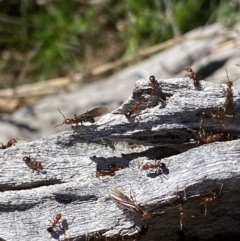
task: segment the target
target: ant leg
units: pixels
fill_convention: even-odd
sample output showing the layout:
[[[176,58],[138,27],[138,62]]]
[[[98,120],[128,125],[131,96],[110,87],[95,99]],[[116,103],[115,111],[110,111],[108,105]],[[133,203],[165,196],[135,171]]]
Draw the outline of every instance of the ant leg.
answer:
[[[86,231],[85,236],[86,237],[85,241],[89,241],[89,236],[88,231]]]
[[[223,183],[222,183],[220,189],[219,194],[221,197],[222,193]]]
[[[205,210],[204,215],[206,218],[207,212],[207,204],[205,204]]]
[[[135,195],[136,197],[136,192],[135,194],[131,188],[131,184],[130,186],[130,197],[132,201],[132,202],[136,204],[137,203],[136,200]]]
[[[182,230],[182,225],[183,227],[182,221],[185,217],[185,214],[181,204],[179,204],[179,208],[180,222],[180,230]]]
[[[182,217],[180,220],[180,230],[182,230]]]
[[[184,192],[184,201],[187,200],[186,195],[186,187],[185,185]]]

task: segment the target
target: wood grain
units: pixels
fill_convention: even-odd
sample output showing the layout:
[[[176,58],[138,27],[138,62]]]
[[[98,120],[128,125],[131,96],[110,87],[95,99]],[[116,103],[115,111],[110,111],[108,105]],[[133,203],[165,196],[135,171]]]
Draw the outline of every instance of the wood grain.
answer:
[[[144,209],[152,213],[153,217],[148,223],[149,231],[141,240],[180,240],[179,231],[179,215],[178,206],[173,203],[176,198],[176,191],[186,189],[187,203],[183,205],[186,217],[183,221],[183,228],[186,240],[212,240],[222,234],[238,235],[240,222],[239,216],[240,210],[239,202],[240,198],[239,183],[240,172],[239,159],[240,155],[239,126],[239,101],[238,90],[234,89],[234,105],[237,114],[232,124],[222,127],[217,120],[204,120],[204,128],[208,131],[220,130],[234,135],[236,140],[226,142],[209,144],[197,147],[191,140],[195,135],[186,128],[199,128],[200,117],[196,114],[202,111],[211,111],[224,103],[224,92],[222,86],[201,81],[201,89],[195,89],[192,82],[188,79],[173,79],[171,80],[159,80],[159,91],[157,100],[149,94],[150,86],[146,80],[137,81],[133,94],[126,102],[115,111],[104,116],[92,126],[78,126],[66,132],[46,137],[38,140],[0,151],[0,217],[1,221],[0,230],[0,239],[5,241],[26,240],[42,241],[51,240],[63,240],[67,237],[71,240],[93,240],[86,237],[86,233],[97,235],[97,232],[110,240],[135,240],[141,226],[143,218],[134,212],[120,210],[109,197],[108,193],[111,188],[117,188],[128,196],[133,192],[137,203]],[[140,169],[141,164],[159,159],[168,166],[166,170],[158,175],[153,171],[149,172]],[[223,196],[208,206],[207,217],[204,216],[205,207],[200,204],[204,195],[219,190],[223,182]],[[101,178],[96,177],[96,168],[105,169],[113,162],[126,167],[116,172],[116,176],[108,176]],[[139,112],[128,119],[121,113],[134,105],[134,100],[140,97],[144,99],[144,103]],[[41,162],[44,168],[40,173],[34,172],[22,161],[23,156],[29,156]],[[51,233],[47,232],[50,222],[57,213],[63,213],[62,227]]]

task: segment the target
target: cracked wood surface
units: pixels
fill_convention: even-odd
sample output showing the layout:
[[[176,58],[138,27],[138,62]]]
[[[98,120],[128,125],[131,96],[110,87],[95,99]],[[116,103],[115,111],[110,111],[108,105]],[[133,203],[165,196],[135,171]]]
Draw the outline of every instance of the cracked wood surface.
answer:
[[[1,164],[0,173],[0,240],[8,241],[19,240],[34,240],[38,241],[70,239],[68,240],[86,240],[86,233],[93,233],[98,232],[110,240],[136,240],[143,218],[134,212],[120,210],[109,197],[108,193],[110,189],[116,187],[128,196],[131,189],[137,202],[143,209],[153,213],[153,218],[148,222],[149,232],[140,240],[198,240],[216,240],[219,235],[223,236],[227,234],[239,235],[240,215],[239,201],[240,201],[239,181],[240,173],[239,161],[240,153],[240,140],[209,144],[198,147],[189,140],[195,137],[189,128],[198,130],[200,121],[199,112],[204,111],[211,111],[223,106],[225,98],[222,86],[202,81],[199,89],[195,89],[192,82],[187,79],[175,79],[171,80],[159,80],[158,98],[149,95],[151,88],[148,81],[141,80],[137,82],[132,97],[115,111],[104,116],[92,126],[75,126],[72,130],[43,138],[39,140],[0,151]],[[233,122],[222,127],[217,120],[204,120],[203,126],[206,131],[218,130],[230,134],[237,139],[239,134],[239,102],[238,91],[233,89],[236,114]],[[179,236],[179,210],[176,204],[176,191],[186,189],[187,201],[183,206],[186,217],[182,220],[185,238]],[[167,170],[157,173],[144,171],[139,168],[144,163],[160,159],[167,165]],[[223,196],[208,206],[206,218],[204,214],[204,205],[200,205],[203,195],[219,191],[223,182]],[[126,168],[117,171],[115,176],[96,177],[96,168],[105,169],[113,162]],[[42,163],[44,169],[40,172],[33,172],[22,160],[23,156],[29,156]],[[134,106],[133,99],[143,98],[143,103],[137,113],[128,119],[122,113]],[[50,222],[57,213],[62,213],[61,226],[51,233],[47,232]],[[92,240],[93,236],[87,239]]]

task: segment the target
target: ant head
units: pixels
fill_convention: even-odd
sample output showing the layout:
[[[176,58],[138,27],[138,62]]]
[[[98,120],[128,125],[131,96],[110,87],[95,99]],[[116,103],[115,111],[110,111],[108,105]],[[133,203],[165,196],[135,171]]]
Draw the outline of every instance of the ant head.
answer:
[[[149,212],[145,211],[143,213],[143,217],[146,219],[151,219],[152,216]]]
[[[58,220],[60,220],[62,216],[62,215],[63,214],[59,213],[55,215],[57,216],[55,218]]]
[[[150,82],[152,83],[156,81],[155,76],[153,76],[153,75],[149,77]]]
[[[183,69],[186,70],[188,72],[193,72],[193,70],[191,68],[187,67]]]
[[[110,174],[110,176],[115,176],[115,172],[113,171],[111,171]]]
[[[24,163],[25,162],[29,162],[30,160],[30,156],[26,156],[24,157],[23,158]]]
[[[71,124],[72,124],[72,120],[70,119],[65,119],[63,123],[68,125]]]
[[[71,119],[66,119],[63,113],[58,109],[58,110],[63,117],[64,119],[65,120],[61,123],[63,124],[56,125],[55,128],[64,124],[68,124],[66,125],[71,124]]]
[[[131,112],[128,111],[128,112],[124,114],[127,119],[129,119],[131,116],[132,115]]]
[[[48,227],[47,230],[47,231],[51,233],[52,231],[53,233],[53,228],[52,227]]]
[[[147,170],[148,168],[148,163],[145,163],[145,164],[141,166],[142,171],[143,170]]]
[[[159,164],[159,168],[164,169],[166,168],[166,164],[161,162]]]
[[[11,142],[13,144],[17,143],[17,139],[12,139],[8,142]]]
[[[228,88],[231,88],[233,86],[233,82],[229,80],[227,83]]]

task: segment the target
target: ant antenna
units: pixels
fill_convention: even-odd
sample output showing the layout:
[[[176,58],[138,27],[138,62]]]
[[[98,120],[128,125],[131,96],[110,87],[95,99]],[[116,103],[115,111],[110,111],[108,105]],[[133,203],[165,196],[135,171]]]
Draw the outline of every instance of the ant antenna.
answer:
[[[222,193],[223,183],[222,183],[220,189],[219,194],[221,197]]]
[[[59,108],[58,110],[62,115],[64,117],[64,121],[66,119],[64,115],[60,110]]]
[[[55,128],[59,126],[63,125],[66,119],[64,115],[60,110],[59,108],[58,110],[63,117],[64,119],[63,123],[55,126]]]
[[[234,82],[232,81],[230,81],[228,74],[228,72],[226,68],[225,67],[226,74],[229,81],[230,82]],[[240,77],[234,80],[235,81],[239,79]]]
[[[226,74],[229,81],[230,81],[228,74],[228,72],[226,68],[225,67]]]

